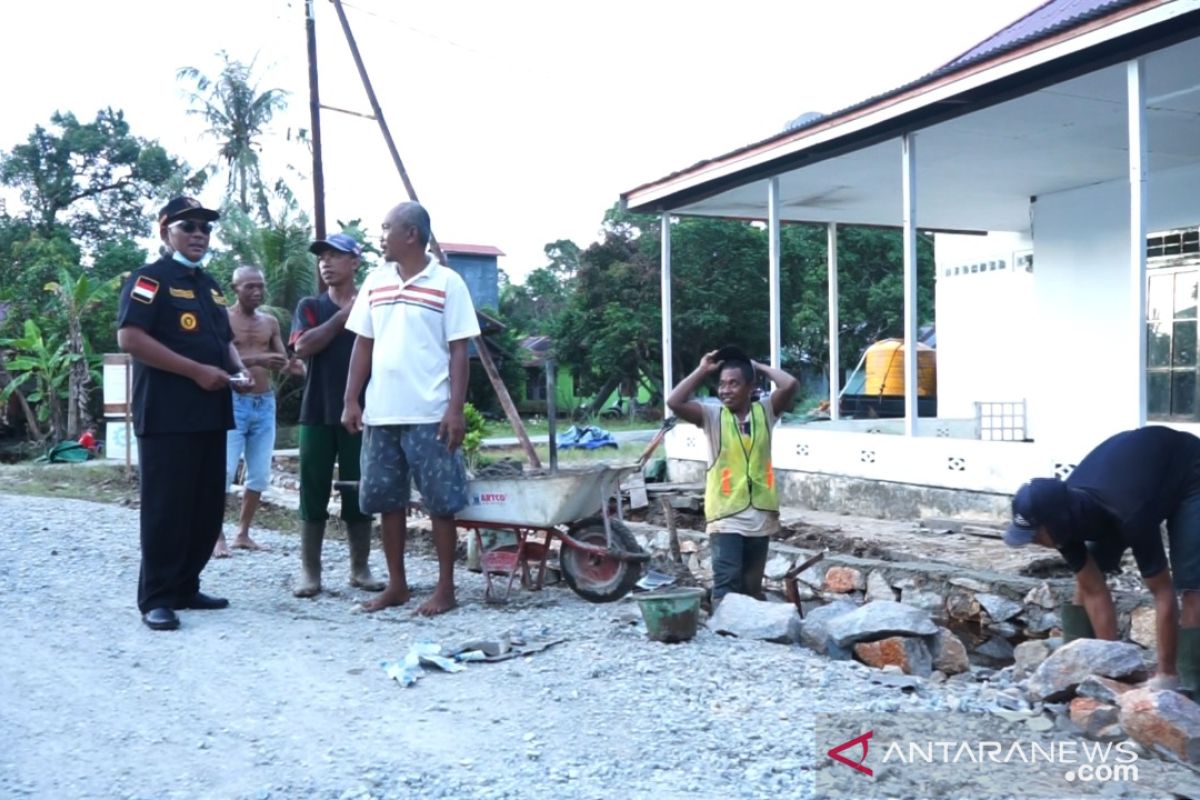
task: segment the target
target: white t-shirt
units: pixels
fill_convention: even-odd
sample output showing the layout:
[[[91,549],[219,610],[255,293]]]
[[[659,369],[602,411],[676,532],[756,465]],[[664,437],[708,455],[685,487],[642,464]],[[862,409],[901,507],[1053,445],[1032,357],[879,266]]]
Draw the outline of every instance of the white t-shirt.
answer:
[[[706,533],[736,533],[746,536],[767,536],[779,531],[779,513],[775,511],[765,511],[750,506],[742,512],[710,522],[706,527]],[[704,420],[703,428],[709,443],[708,466],[710,469],[719,455],[720,447],[720,415],[723,407],[721,404],[701,403]],[[763,407],[767,426],[770,430],[777,422],[769,395],[757,401]]]
[[[360,289],[345,327],[360,336],[374,340],[371,374],[365,392],[364,425],[423,424],[442,421],[450,400],[449,342],[479,336],[480,330],[468,289],[458,273],[428,257],[429,261],[425,269],[406,282],[400,277],[397,265],[388,262],[369,273]]]

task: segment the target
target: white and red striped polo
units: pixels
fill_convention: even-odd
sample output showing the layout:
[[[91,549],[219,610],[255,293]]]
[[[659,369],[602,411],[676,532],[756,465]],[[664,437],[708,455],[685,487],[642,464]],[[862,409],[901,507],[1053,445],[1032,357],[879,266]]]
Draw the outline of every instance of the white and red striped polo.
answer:
[[[374,341],[371,377],[366,388],[364,423],[369,425],[420,424],[440,421],[448,407],[450,395],[449,364],[449,342],[479,336],[480,331],[468,289],[459,274],[430,258],[426,268],[406,282],[402,279],[395,264],[387,263],[369,273],[360,289],[346,325],[347,329]]]

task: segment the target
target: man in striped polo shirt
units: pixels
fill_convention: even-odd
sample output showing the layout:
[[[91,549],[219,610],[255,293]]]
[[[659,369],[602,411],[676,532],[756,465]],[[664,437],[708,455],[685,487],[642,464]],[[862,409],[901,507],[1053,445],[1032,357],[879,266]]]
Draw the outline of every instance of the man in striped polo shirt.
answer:
[[[381,515],[382,538],[389,574],[386,590],[363,607],[370,612],[406,603],[409,598],[404,559],[407,508],[410,497],[410,480],[415,483],[431,520],[440,573],[434,592],[416,611],[425,616],[443,613],[455,606],[453,573],[457,534],[453,515],[467,504],[465,468],[460,448],[465,432],[464,406],[469,372],[468,341],[480,333],[469,291],[458,273],[436,261],[427,251],[431,230],[429,215],[419,203],[411,202],[395,206],[384,219],[381,246],[386,263],[365,278],[345,327],[357,335],[351,357],[342,422],[352,433],[363,430],[359,500],[362,513]],[[365,407],[358,399],[365,384]]]

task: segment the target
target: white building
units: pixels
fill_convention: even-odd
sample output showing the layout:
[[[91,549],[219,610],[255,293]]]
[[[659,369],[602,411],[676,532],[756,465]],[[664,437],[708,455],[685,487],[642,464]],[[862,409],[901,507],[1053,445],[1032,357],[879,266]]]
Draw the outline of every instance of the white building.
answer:
[[[1152,422],[1199,430],[1197,282],[1200,258],[1200,0],[1051,0],[939,70],[894,91],[628,191],[621,198],[629,210],[662,214],[761,218],[777,240],[782,221],[890,225],[905,231],[906,340],[916,339],[915,231],[960,231],[986,235],[938,234],[936,295],[938,418],[916,418],[915,360],[906,360],[906,417],[901,420],[839,420],[778,429],[773,458],[789,500],[882,515],[1004,513],[1010,492],[1030,476],[1065,474],[1090,448],[1111,433]],[[680,425],[666,441],[674,476],[696,475],[704,468],[701,433]],[[664,372],[667,385],[674,385],[670,356],[670,236],[663,234]],[[772,360],[780,363],[778,246],[763,256],[773,292]],[[831,304],[831,362],[837,375],[836,306]],[[835,246],[828,267],[836,277]]]

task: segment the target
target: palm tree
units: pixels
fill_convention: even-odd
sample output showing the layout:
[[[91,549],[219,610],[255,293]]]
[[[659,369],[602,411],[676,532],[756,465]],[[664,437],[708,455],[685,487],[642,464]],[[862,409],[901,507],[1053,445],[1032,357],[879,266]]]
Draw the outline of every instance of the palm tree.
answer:
[[[287,186],[280,181],[273,190],[281,210],[275,215],[268,213],[259,224],[235,206],[227,206],[222,213],[221,239],[228,247],[233,257],[230,269],[236,265],[252,265],[262,269],[271,301],[263,309],[279,318],[284,341],[288,338],[292,312],[302,298],[313,294],[316,284],[314,257],[307,251],[312,239],[311,224]]]
[[[251,195],[263,220],[268,218],[267,193],[263,185],[259,165],[260,139],[276,112],[287,106],[287,91],[276,88],[260,91],[258,81],[253,77],[254,61],[247,65],[231,57],[223,50],[218,53],[224,61],[224,66],[216,79],[210,79],[192,66],[177,70],[177,79],[194,84],[194,88],[187,93],[193,107],[189,112],[202,116],[209,126],[207,133],[220,142],[219,158],[228,172],[226,198],[237,197],[237,207],[245,214],[251,214]]]

